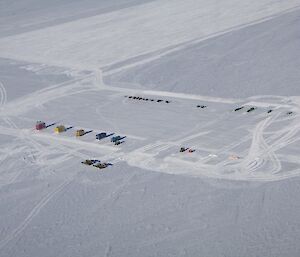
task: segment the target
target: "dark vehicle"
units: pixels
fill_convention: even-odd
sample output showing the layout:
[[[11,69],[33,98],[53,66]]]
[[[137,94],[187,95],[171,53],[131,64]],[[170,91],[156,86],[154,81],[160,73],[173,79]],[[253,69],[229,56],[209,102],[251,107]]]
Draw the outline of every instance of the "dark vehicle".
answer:
[[[204,105],[197,105],[197,108],[203,108],[201,109],[208,107]]]
[[[274,110],[268,110],[267,114],[268,113],[270,113]]]
[[[100,169],[103,169],[109,166],[107,163],[98,163],[94,165],[93,166]]]
[[[97,160],[86,160],[80,163],[83,163],[81,164],[89,165],[89,166],[101,161]]]
[[[96,137],[97,140],[100,140],[108,136],[107,135],[105,132],[103,132],[96,135]]]
[[[114,143],[115,145],[119,145],[125,142],[123,141],[119,140]]]
[[[248,112],[248,113],[253,111],[257,108],[256,107],[252,107],[246,111]]]
[[[115,142],[120,140],[123,138],[120,136],[115,136],[111,138],[111,142],[115,143]]]
[[[237,108],[233,111],[238,111],[243,109],[245,107],[243,106],[238,108]]]

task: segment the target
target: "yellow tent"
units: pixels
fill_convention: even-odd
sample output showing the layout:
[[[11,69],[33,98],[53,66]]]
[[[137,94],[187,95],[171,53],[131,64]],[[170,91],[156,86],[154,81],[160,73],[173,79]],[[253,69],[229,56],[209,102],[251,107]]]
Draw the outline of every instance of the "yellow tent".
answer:
[[[56,132],[54,133],[60,133],[66,131],[65,126],[61,125],[59,126],[57,126],[54,131]]]

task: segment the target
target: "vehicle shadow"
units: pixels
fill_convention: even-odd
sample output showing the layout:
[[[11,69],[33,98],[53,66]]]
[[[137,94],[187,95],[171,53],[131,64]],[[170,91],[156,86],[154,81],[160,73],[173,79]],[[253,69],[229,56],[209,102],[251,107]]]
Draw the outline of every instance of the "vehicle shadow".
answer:
[[[89,134],[90,133],[94,131],[92,130],[88,131],[85,131],[83,135]]]
[[[57,122],[50,124],[45,127],[47,128],[51,127],[57,124]]]

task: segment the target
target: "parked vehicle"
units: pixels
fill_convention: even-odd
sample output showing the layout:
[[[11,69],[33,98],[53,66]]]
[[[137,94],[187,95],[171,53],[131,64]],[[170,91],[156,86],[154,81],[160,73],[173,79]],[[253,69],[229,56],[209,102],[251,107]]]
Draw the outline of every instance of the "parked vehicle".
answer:
[[[84,135],[85,133],[86,132],[82,129],[80,129],[76,131],[76,137],[79,137]]]
[[[89,166],[101,161],[97,160],[90,160],[88,159],[80,163],[87,165],[89,165]]]
[[[92,165],[95,167],[101,169],[103,169],[109,166],[108,165],[107,163],[100,163],[99,161],[99,163]]]
[[[45,122],[41,121],[37,121],[36,124],[35,128],[36,126],[36,130],[41,130],[46,128],[46,126]]]
[[[105,132],[103,132],[96,135],[96,137],[97,140],[100,140],[108,136],[107,135]]]
[[[60,125],[56,127],[55,127],[54,131],[56,132],[54,133],[61,133],[66,131],[66,130],[65,126],[61,125]]]
[[[233,111],[238,111],[243,109],[245,107],[243,106],[237,108]]]
[[[246,111],[248,112],[248,113],[253,111],[257,108],[256,107],[252,107]]]
[[[115,142],[120,140],[123,138],[120,136],[115,136],[111,138],[111,142],[115,143]]]

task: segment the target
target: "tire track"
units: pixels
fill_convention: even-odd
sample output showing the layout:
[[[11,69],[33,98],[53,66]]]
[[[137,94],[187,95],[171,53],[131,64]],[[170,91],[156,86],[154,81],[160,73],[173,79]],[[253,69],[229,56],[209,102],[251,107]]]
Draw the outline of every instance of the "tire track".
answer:
[[[74,79],[42,89],[20,98],[8,103],[5,107],[6,115],[8,114],[16,116],[25,112],[29,110],[33,107],[37,105],[41,105],[59,98],[72,95],[77,94],[91,90],[100,90],[93,87],[82,88],[84,87],[80,84],[77,83],[84,80],[84,79],[91,78],[94,74],[89,74],[78,78]],[[3,84],[1,88],[4,88]]]
[[[0,81],[0,99],[1,97],[0,102],[0,108],[1,108],[6,104],[7,100],[7,93],[3,83]]]
[[[275,154],[273,150],[266,142],[263,136],[265,130],[272,122],[274,120],[281,114],[279,112],[276,116],[269,117],[262,121],[258,123],[253,133],[251,146],[246,157],[242,162],[238,164],[233,166],[236,172],[240,172],[244,174],[249,174],[254,172],[268,162],[265,156],[267,156],[272,165],[272,169],[266,172],[273,174],[281,170],[281,163]],[[225,165],[230,162],[225,162],[224,165]]]
[[[63,182],[63,183],[59,185],[56,189],[52,191],[42,198],[39,202],[31,211],[27,216],[24,221],[3,240],[0,243],[0,250],[2,250],[8,243],[14,239],[16,239],[28,226],[31,222],[41,211],[52,199],[66,187],[73,182],[73,178],[72,180]]]

